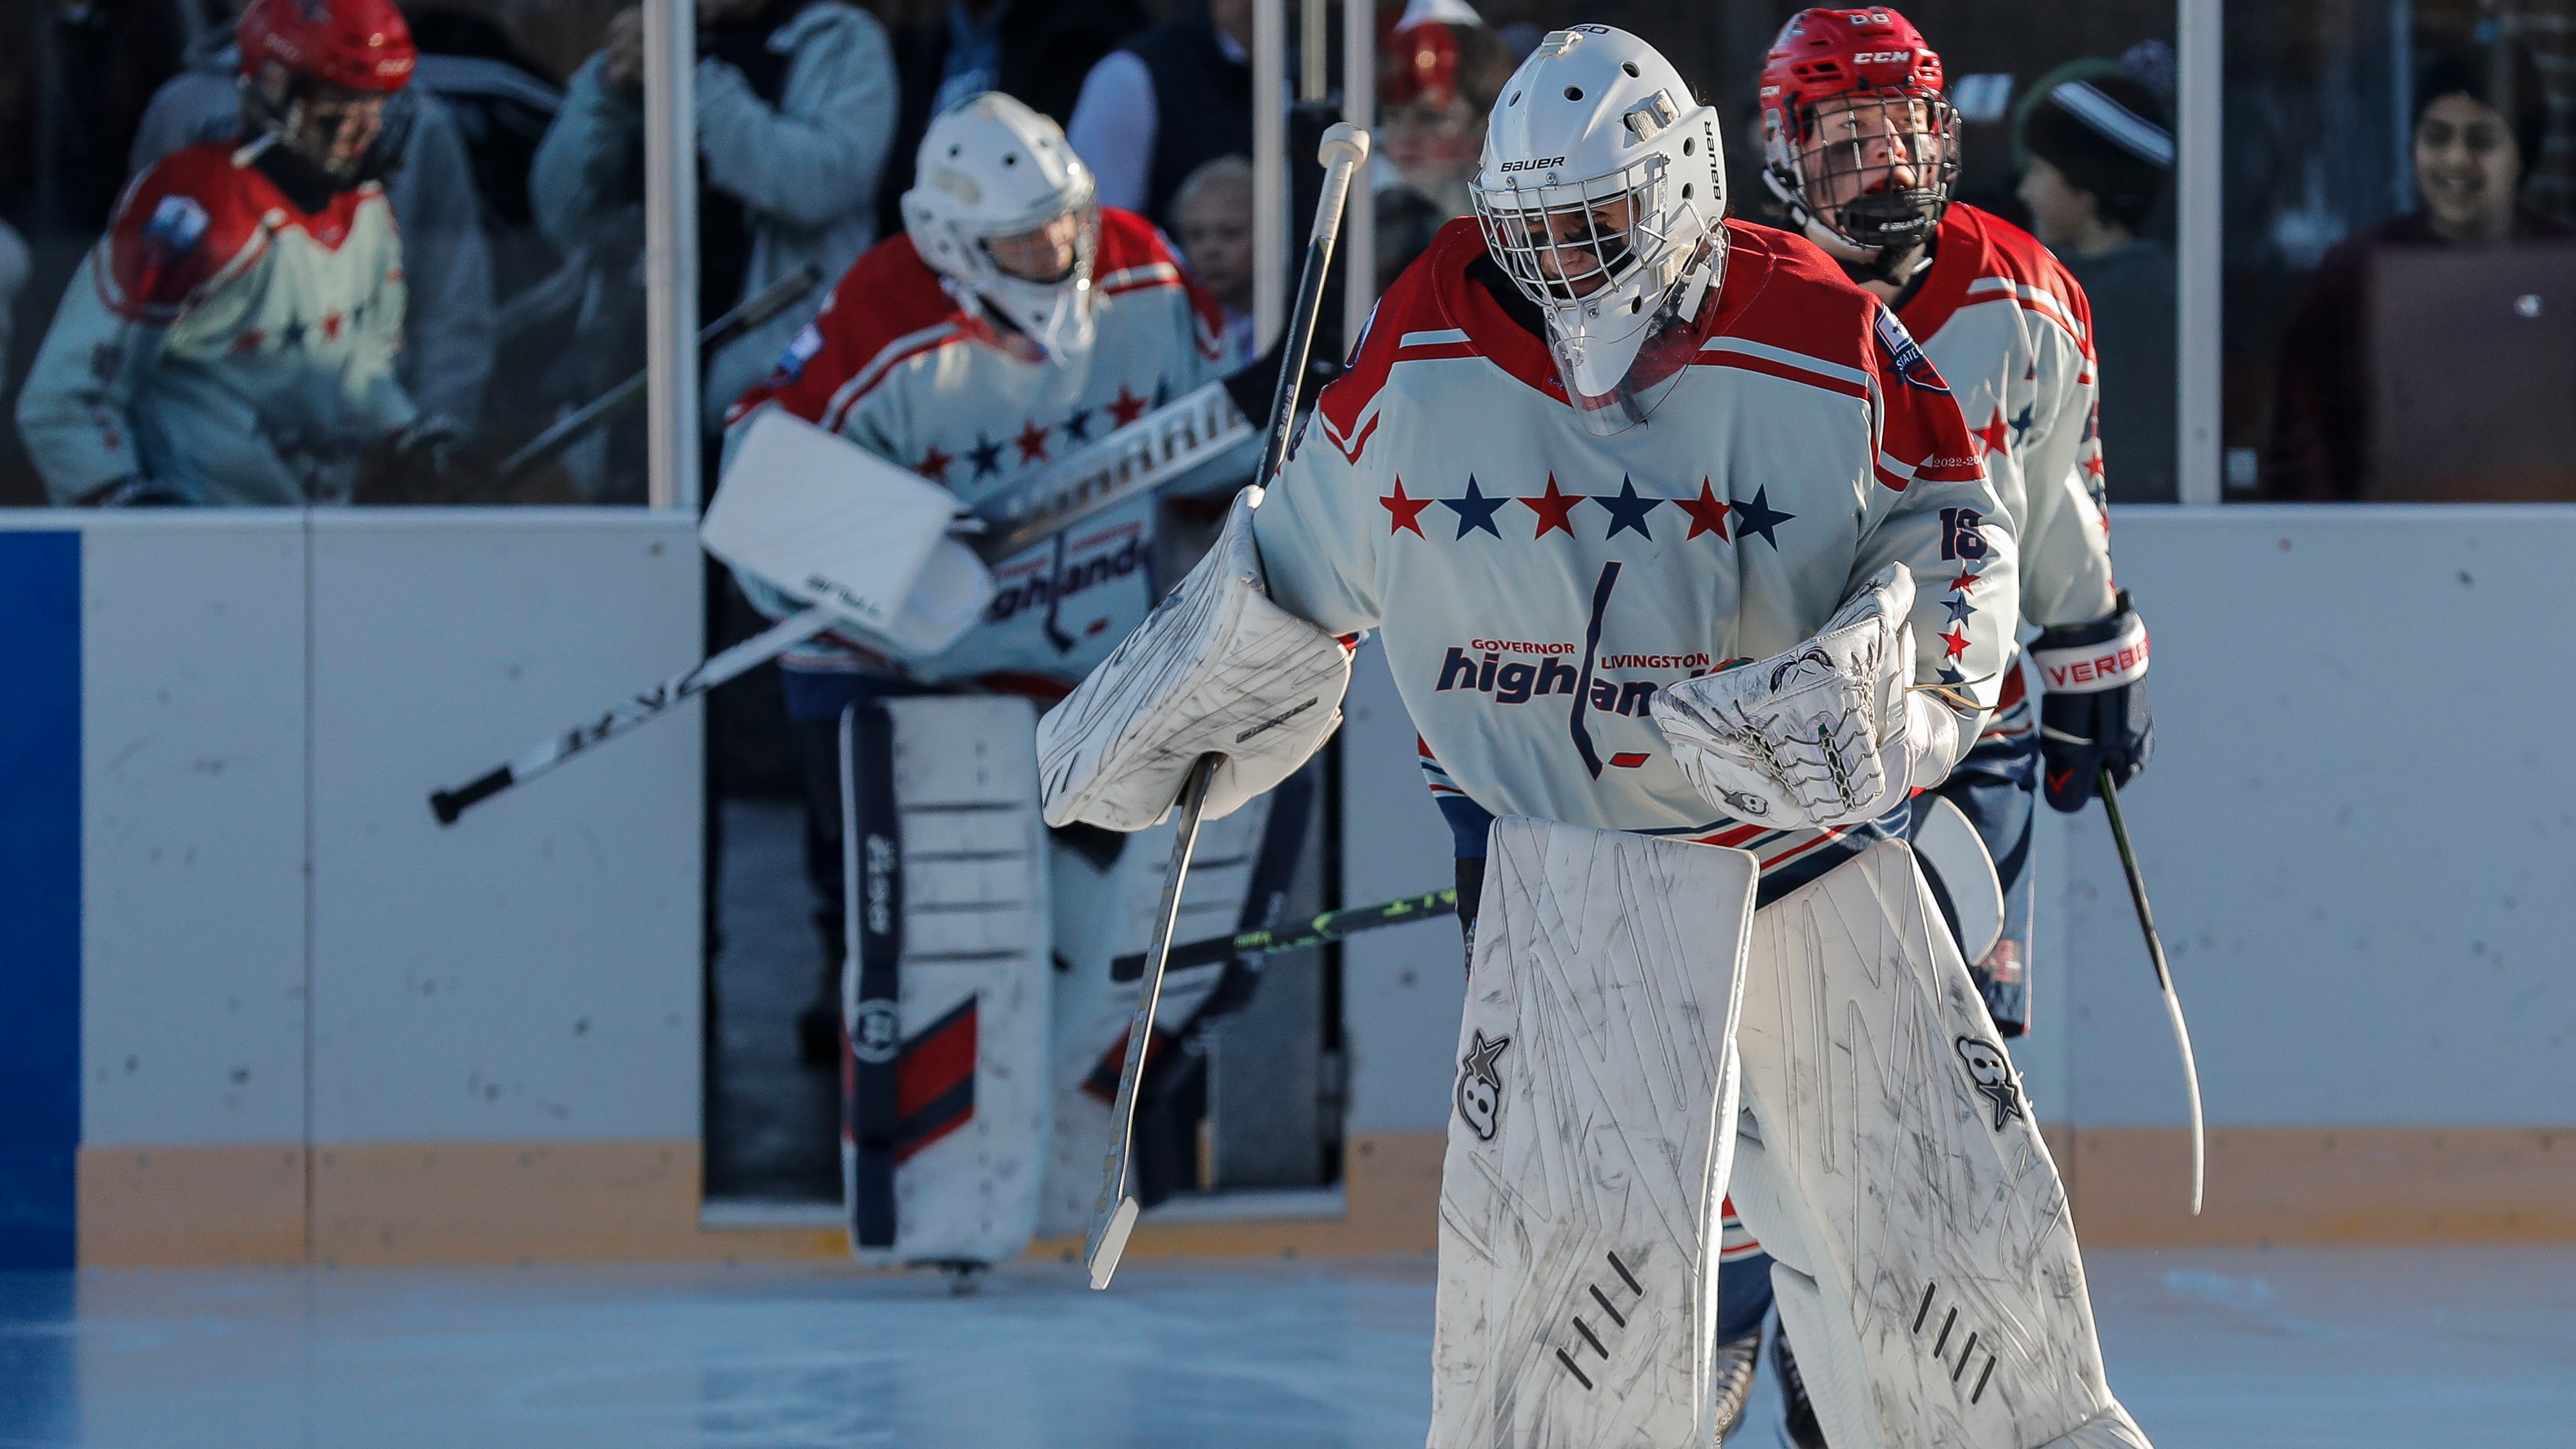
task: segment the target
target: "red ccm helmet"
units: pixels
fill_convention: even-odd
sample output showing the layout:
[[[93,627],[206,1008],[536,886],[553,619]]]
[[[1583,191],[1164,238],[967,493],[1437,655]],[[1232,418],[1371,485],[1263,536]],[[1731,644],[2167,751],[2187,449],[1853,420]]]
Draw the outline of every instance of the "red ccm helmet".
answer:
[[[416,51],[405,18],[390,0],[254,0],[241,14],[237,27],[242,77],[255,81],[272,61],[294,75],[358,93],[391,93],[405,87],[416,67]]]
[[[319,167],[338,186],[383,175],[403,150],[411,118],[402,93],[416,68],[417,54],[406,20],[391,0],[252,0],[237,23],[244,119],[249,128]],[[357,160],[310,154],[299,138],[308,106],[327,91],[388,99],[373,140]]]
[[[1947,207],[1958,167],[1958,114],[1945,98],[1941,59],[1911,22],[1890,7],[1808,10],[1791,18],[1766,56],[1758,94],[1764,130],[1766,184],[1809,238],[1847,262],[1893,262],[1930,237]]]

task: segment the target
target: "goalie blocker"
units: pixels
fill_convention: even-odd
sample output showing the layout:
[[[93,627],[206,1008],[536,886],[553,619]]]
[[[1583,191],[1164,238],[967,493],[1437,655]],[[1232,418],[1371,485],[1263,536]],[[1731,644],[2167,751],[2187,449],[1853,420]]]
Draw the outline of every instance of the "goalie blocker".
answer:
[[[1507,817],[1494,828],[1444,1166],[1432,1449],[1481,1449],[1498,1442],[1711,1445],[1717,1217],[1722,1192],[1771,1255],[1780,1311],[1827,1439],[1839,1449],[1935,1443],[1990,1449],[2146,1449],[2147,1440],[2108,1391],[2063,1188],[1982,1005],[1906,845],[1886,841],[1756,913],[1753,862],[1737,851]]]

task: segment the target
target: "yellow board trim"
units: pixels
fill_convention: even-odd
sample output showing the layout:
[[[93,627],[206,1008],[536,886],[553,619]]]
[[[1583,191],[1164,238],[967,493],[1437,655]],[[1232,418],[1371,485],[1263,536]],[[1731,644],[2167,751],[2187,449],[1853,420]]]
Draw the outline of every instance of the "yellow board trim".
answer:
[[[847,1259],[845,1237],[833,1228],[701,1228],[701,1147],[693,1140],[624,1142],[99,1147],[83,1148],[78,1166],[80,1262],[96,1267]],[[2044,1128],[2066,1178],[2080,1239],[2090,1247],[2228,1246],[2576,1241],[2576,1129],[2483,1127],[2218,1128],[2210,1133],[2206,1212],[2188,1215],[2188,1141],[2181,1128]],[[1128,1258],[1331,1256],[1435,1251],[1442,1132],[1353,1134],[1346,1144],[1342,1217],[1139,1225]],[[1031,1257],[1078,1259],[1079,1239],[1038,1241]]]

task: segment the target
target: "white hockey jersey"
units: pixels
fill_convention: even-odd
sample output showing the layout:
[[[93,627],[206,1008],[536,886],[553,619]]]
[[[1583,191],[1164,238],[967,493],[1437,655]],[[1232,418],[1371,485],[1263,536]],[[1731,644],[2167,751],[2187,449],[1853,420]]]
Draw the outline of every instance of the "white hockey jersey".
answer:
[[[105,234],[69,284],[18,402],[19,432],[57,504],[73,502],[115,480],[139,474],[206,504],[283,506],[346,500],[364,451],[414,419],[414,408],[394,374],[406,307],[400,243],[390,206],[375,181],[336,193],[321,210],[308,213],[230,144],[199,144],[171,153],[130,184]]]
[[[2115,609],[2098,426],[2098,387],[2087,298],[2063,265],[2030,234],[1972,206],[1953,204],[1940,224],[1932,269],[1898,315],[1951,388],[2018,542],[2022,616],[2040,627],[2092,622]]]
[[[1843,832],[1780,831],[1718,818],[1680,772],[1646,706],[1656,687],[1801,643],[1873,572],[1901,559],[1918,583],[1913,623],[1920,682],[1950,682],[1991,708],[2011,645],[2017,584],[2013,535],[1945,385],[1891,313],[1846,280],[1810,243],[1770,229],[1730,222],[1726,272],[1686,374],[1646,423],[1607,440],[1588,435],[1567,403],[1542,340],[1510,317],[1495,292],[1507,287],[1471,222],[1452,222],[1382,300],[1350,372],[1326,391],[1254,522],[1272,594],[1285,607],[1338,634],[1376,627],[1416,728],[1455,786],[1487,811],[1651,833],[1683,834],[1755,850],[1768,866],[1838,855],[1818,849]],[[1961,721],[1961,745],[1975,738],[1982,711]]]
[[[1050,361],[953,298],[903,235],[864,254],[841,279],[821,314],[795,339],[774,376],[731,409],[728,426],[738,427],[764,406],[781,406],[951,490],[970,505],[1043,469],[1071,450],[1222,374],[1222,315],[1218,303],[1191,284],[1151,223],[1127,212],[1102,209],[1095,267],[1094,342],[1084,355]],[[993,569],[1000,589],[983,622],[938,659],[910,666],[919,678],[950,679],[996,673],[1045,675],[1069,688],[1144,619],[1156,596],[1152,579],[1154,500],[1138,499]],[[789,654],[786,667],[822,671],[861,667],[855,652],[827,640]]]

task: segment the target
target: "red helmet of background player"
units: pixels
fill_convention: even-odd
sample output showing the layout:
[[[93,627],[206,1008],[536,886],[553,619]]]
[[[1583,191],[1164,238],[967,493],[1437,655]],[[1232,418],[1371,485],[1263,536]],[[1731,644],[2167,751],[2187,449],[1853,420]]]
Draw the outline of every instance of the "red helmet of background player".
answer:
[[[1809,9],[1790,19],[1767,54],[1759,91],[1765,143],[1765,182],[1809,237],[1849,261],[1894,263],[1931,236],[1946,208],[1958,167],[1958,116],[1945,98],[1941,59],[1909,20],[1884,6],[1861,9]],[[1820,105],[1841,100],[1826,120],[1860,111],[1862,123],[1840,137],[1818,128]]]
[[[391,93],[405,87],[416,67],[416,50],[406,22],[391,0],[253,0],[237,21],[241,76],[256,81],[268,63],[274,62],[290,73],[359,93]]]

